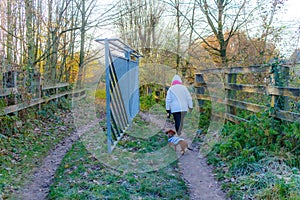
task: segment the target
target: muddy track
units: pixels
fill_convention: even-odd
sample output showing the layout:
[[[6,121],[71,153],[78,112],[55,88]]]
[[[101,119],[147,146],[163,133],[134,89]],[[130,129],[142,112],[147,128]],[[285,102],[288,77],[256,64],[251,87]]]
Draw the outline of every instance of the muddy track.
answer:
[[[198,149],[199,148],[196,144],[192,144],[192,141],[187,140],[191,147],[192,147],[193,151],[187,151],[184,155],[179,157],[179,168],[182,174],[182,176],[186,183],[189,189],[190,193],[190,200],[226,200],[226,194],[221,190],[220,185],[215,179],[213,174],[212,169],[207,163],[206,158],[202,155]],[[161,122],[160,120],[155,119],[155,117],[145,113],[140,113],[143,119],[154,124],[159,127],[163,129],[167,129],[171,128],[174,129],[174,125],[170,123]],[[183,131],[182,137],[187,139]]]
[[[65,155],[69,150],[72,146],[73,143],[79,139],[80,133],[85,132],[85,130],[96,123],[96,121],[86,126],[81,127],[76,131],[72,132],[70,136],[67,137],[54,147],[44,159],[40,167],[35,170],[28,178],[28,183],[22,188],[13,195],[12,199],[33,200],[41,200],[46,199],[49,192],[49,188],[53,181],[54,176],[56,171]]]

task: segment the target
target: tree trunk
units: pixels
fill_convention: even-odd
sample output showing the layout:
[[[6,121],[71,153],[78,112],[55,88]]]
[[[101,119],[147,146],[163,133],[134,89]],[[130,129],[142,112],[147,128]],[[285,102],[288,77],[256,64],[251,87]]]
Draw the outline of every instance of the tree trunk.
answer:
[[[29,93],[31,93],[33,89],[32,87],[33,85],[34,66],[35,58],[35,51],[34,44],[35,46],[34,39],[34,33],[33,26],[34,22],[33,17],[33,0],[25,0],[25,4],[26,24],[26,31],[27,51],[27,66],[26,64],[27,72],[27,76],[26,85],[27,83]]]
[[[79,63],[78,80],[78,87],[81,88],[83,83],[84,69],[83,71],[84,66],[85,52],[85,46],[86,28],[86,22],[87,18],[86,13],[87,15],[86,6],[86,1],[84,0],[82,0],[81,14],[81,27],[80,32],[81,30],[80,39],[80,46]]]
[[[7,62],[8,64],[12,64],[12,47],[13,39],[12,32],[13,34],[12,20],[13,22],[12,9],[11,11],[12,4],[11,0],[7,0],[7,29],[8,31],[6,45],[6,56]]]
[[[180,31],[181,33],[180,20],[180,7],[179,2],[180,4],[179,0],[177,0],[175,1],[176,15],[176,19],[177,35],[177,39],[176,56],[176,73],[178,73],[180,68],[180,47],[181,39],[181,35]]]

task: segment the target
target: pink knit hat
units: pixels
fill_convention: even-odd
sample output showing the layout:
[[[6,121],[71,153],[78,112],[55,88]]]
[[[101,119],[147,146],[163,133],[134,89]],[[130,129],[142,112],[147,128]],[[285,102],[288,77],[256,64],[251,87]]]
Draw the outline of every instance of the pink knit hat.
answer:
[[[181,84],[182,84],[182,81],[179,75],[175,75],[172,80],[172,85]]]

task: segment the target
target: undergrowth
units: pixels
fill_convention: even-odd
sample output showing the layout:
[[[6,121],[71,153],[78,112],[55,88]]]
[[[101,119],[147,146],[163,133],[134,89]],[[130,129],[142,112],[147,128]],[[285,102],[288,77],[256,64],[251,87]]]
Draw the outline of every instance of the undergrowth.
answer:
[[[216,144],[208,155],[208,162],[216,167],[215,170],[218,179],[223,182],[223,189],[227,190],[229,196],[233,199],[279,199],[289,199],[293,200],[300,199],[300,175],[299,171],[300,165],[300,124],[296,122],[292,123],[284,122],[268,116],[270,111],[265,111],[251,116],[249,122],[243,122],[236,124],[229,122],[225,123],[221,135],[222,139]]]
[[[67,117],[69,114],[69,110],[71,105],[69,99],[62,99],[57,102],[52,101],[47,104],[42,105],[41,109],[35,108],[31,108],[24,110],[18,112],[18,115],[2,115],[0,119],[1,134],[0,135],[0,196],[4,199],[9,198],[12,193],[26,183],[28,176],[32,171],[35,168],[40,165],[41,160],[47,153],[53,147],[63,138],[72,132],[73,128],[71,119]]]

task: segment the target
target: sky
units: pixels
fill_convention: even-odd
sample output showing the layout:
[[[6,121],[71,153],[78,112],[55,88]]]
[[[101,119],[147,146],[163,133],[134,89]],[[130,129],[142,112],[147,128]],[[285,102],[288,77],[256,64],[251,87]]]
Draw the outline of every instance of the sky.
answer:
[[[300,22],[300,15],[299,11],[300,5],[300,1],[298,0],[288,0],[286,3],[286,7],[288,12],[283,16],[283,20],[294,20]]]
[[[295,49],[300,48],[300,9],[300,1],[298,0],[288,0],[286,3],[286,11],[282,12],[282,19],[277,23],[279,23],[286,26],[287,27],[285,31],[286,34],[283,34],[282,46],[283,47],[279,49],[288,57],[295,51]]]

